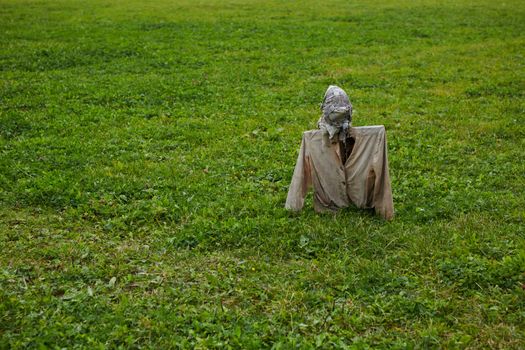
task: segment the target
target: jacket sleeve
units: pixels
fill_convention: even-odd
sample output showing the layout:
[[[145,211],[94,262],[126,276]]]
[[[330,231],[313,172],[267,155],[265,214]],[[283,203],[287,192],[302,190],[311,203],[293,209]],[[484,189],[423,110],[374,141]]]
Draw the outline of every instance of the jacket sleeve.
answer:
[[[374,203],[375,211],[385,219],[388,220],[392,219],[394,215],[394,211],[391,185],[389,173],[386,132],[383,131],[381,140],[378,146],[378,150],[374,162],[374,171],[376,175],[374,187]]]
[[[312,185],[312,181],[309,160],[306,150],[307,144],[305,136],[303,133],[303,137],[291,183],[289,187],[285,208],[291,210],[298,211],[302,209],[304,205],[304,201],[305,197]]]

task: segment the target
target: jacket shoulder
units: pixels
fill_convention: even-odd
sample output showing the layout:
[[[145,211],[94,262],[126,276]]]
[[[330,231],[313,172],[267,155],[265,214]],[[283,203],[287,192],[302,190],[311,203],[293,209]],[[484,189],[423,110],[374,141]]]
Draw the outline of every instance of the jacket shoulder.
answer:
[[[303,132],[303,138],[313,139],[314,138],[322,138],[323,134],[323,131],[318,129],[316,130],[310,130]]]
[[[366,135],[383,134],[386,132],[384,125],[375,125],[371,126],[366,126],[352,127],[351,129],[351,133],[356,134]]]

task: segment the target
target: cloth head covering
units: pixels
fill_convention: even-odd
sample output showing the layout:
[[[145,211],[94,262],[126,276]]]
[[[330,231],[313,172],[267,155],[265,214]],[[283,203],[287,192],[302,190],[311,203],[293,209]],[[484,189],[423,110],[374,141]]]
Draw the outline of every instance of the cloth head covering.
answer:
[[[338,86],[330,85],[326,91],[324,97],[321,107],[322,115],[318,122],[319,129],[327,131],[332,142],[338,141],[334,138],[337,136],[339,141],[345,141],[348,134],[348,130],[351,125],[352,113],[352,105],[346,92]]]

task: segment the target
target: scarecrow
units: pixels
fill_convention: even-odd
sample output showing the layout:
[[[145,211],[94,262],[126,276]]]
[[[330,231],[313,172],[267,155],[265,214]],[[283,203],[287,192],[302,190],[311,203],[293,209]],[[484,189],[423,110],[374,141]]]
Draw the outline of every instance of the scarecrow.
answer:
[[[317,212],[336,211],[352,204],[360,208],[374,209],[376,213],[385,219],[390,220],[394,214],[393,202],[389,174],[386,133],[383,125],[372,126],[352,127],[352,105],[345,91],[338,86],[330,85],[325,94],[321,108],[322,114],[318,122],[318,129],[304,132],[296,164],[285,205],[287,209],[298,211],[303,208],[306,194],[313,186],[314,198],[314,208]]]

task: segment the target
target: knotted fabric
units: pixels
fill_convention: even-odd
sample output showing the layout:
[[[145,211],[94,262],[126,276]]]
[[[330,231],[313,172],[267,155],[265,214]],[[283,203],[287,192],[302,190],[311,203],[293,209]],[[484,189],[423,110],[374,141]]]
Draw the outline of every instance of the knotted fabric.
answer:
[[[351,125],[352,113],[352,106],[348,96],[344,90],[339,87],[331,84],[326,91],[324,97],[321,107],[322,115],[318,122],[318,128],[327,132],[328,132],[330,141],[335,142],[339,141],[346,142],[348,135],[348,130]]]

